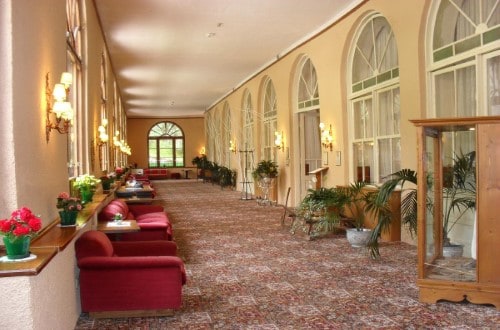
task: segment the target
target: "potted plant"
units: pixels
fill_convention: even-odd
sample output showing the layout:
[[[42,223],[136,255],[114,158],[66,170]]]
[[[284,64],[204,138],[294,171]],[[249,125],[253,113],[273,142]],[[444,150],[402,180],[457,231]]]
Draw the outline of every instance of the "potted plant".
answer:
[[[278,168],[277,164],[273,161],[269,160],[261,160],[257,165],[255,169],[253,170],[252,175],[254,179],[259,180],[263,178],[276,178],[278,175]]]
[[[296,211],[297,216],[305,220],[307,232],[311,236],[319,235],[319,232],[329,232],[334,231],[339,224],[340,218],[344,216],[343,211],[344,207],[349,201],[348,197],[340,187],[329,188],[322,187],[319,189],[309,189],[307,194],[300,203]],[[297,223],[293,223],[292,232],[295,232]]]
[[[391,194],[397,187],[405,190],[401,203],[401,212],[402,224],[408,228],[413,237],[417,231],[417,173],[410,169],[403,169],[390,175],[390,179],[383,184],[376,192],[371,194],[367,200],[366,210],[374,213],[377,219],[377,224],[373,230],[368,245],[372,258],[380,257],[378,239],[383,231],[388,229],[391,223],[391,214],[388,203]],[[450,242],[449,233],[454,226],[465,214],[469,210],[475,210],[476,196],[475,151],[462,155],[456,156],[451,171],[444,179],[443,196],[443,245],[445,250],[444,255],[448,254],[447,250],[455,245]],[[433,201],[428,198],[425,202],[429,210],[433,212]],[[427,178],[428,187],[432,187],[432,182]],[[404,185],[410,182],[410,187]]]
[[[92,198],[97,186],[100,182],[100,180],[96,178],[92,175],[84,174],[77,177],[74,182],[73,185],[74,188],[78,189],[81,195],[82,202],[85,204],[92,201]]]
[[[380,256],[378,240],[383,231],[388,230],[391,224],[391,212],[388,203],[392,193],[397,189],[405,190],[401,203],[401,214],[402,224],[408,228],[412,236],[416,235],[417,227],[417,192],[416,188],[417,182],[417,176],[416,172],[410,169],[403,169],[389,175],[389,179],[385,182],[375,191],[369,193],[366,197],[365,211],[373,214],[376,220],[376,224],[372,231],[367,245],[370,252],[371,257],[375,259]],[[404,186],[407,182],[409,185]]]
[[[466,215],[469,210],[475,211],[476,207],[476,182],[475,159],[475,152],[471,152],[466,154],[462,154],[454,158],[452,171],[449,176],[444,178],[445,184],[443,188],[443,256],[450,257],[462,256],[463,252],[463,245],[452,243],[449,236],[450,232],[458,222],[461,219]]]
[[[39,217],[34,215],[30,209],[26,207],[21,208],[12,212],[10,218],[0,220],[0,232],[3,236],[3,240],[5,247],[8,260],[9,259],[23,259],[29,257],[30,253],[29,249],[32,238],[36,236],[38,231],[42,228],[42,223]]]
[[[74,226],[76,223],[78,212],[83,209],[83,204],[81,200],[76,197],[71,197],[67,192],[63,192],[58,195],[57,200],[56,207],[61,210],[59,211],[60,219],[60,226]]]
[[[102,186],[103,192],[107,192],[111,190],[111,187],[112,185],[115,181],[115,175],[113,174],[108,174],[100,177],[100,179]]]
[[[371,229],[364,228],[365,218],[365,207],[371,193],[366,188],[366,182],[355,182],[346,187],[339,187],[339,189],[344,196],[347,215],[352,221],[353,228],[346,228],[346,238],[352,247],[365,247],[369,241],[372,231]]]

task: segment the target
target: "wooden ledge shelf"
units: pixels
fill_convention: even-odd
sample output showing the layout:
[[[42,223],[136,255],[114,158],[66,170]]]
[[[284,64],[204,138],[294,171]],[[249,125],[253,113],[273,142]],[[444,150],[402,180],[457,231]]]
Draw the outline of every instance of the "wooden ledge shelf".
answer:
[[[35,260],[14,262],[8,261],[4,262],[0,262],[0,277],[19,276],[31,276],[39,274],[42,270],[58,252],[63,251],[78,235],[81,230],[92,225],[92,221],[94,217],[114,196],[114,191],[107,194],[98,194],[94,195],[93,201],[85,206],[85,208],[78,214],[77,225],[69,227],[61,227],[59,218],[56,219],[41,231],[40,235],[33,240],[30,247],[31,253],[37,256]],[[5,249],[0,250],[0,257],[5,255]]]
[[[27,261],[21,261],[11,262],[13,261],[0,262],[0,277],[21,276],[31,276],[39,274],[42,270],[57,253],[57,249],[53,247],[48,247],[44,248],[31,248],[30,250],[32,254],[36,255],[36,259],[31,260]],[[0,256],[5,256],[5,251],[0,252]]]

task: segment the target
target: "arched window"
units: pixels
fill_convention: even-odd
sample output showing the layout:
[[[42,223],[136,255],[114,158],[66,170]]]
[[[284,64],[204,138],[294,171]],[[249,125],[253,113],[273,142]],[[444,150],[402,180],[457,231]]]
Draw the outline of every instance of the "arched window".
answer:
[[[350,75],[351,81],[350,93],[348,97],[350,102],[349,124],[350,130],[349,135],[352,151],[351,168],[353,181],[376,182],[383,182],[388,175],[401,169],[400,146],[400,101],[398,55],[396,42],[391,28],[385,18],[379,15],[372,15],[365,20],[358,33],[350,53],[351,59]]]
[[[308,57],[303,64],[301,74],[299,79],[298,94],[298,109],[310,108],[318,109],[319,105],[319,93],[317,77],[316,71],[314,66],[311,60]]]
[[[298,152],[300,165],[299,167],[300,177],[301,197],[305,196],[308,190],[316,184],[312,180],[316,177],[308,173],[322,167],[322,157],[320,131],[320,104],[318,83],[316,70],[310,58],[303,55],[299,63],[298,68],[299,72],[297,86],[297,116],[299,144]]]
[[[443,0],[438,2],[434,2],[431,14],[434,19],[428,30],[428,66],[431,91],[428,117],[463,117],[500,115],[500,2],[492,0]],[[459,132],[450,137],[450,141],[444,149],[444,155],[445,162],[450,162],[456,154],[469,152],[475,149],[474,133],[466,132]]]
[[[277,129],[277,103],[275,89],[272,80],[268,79],[265,83],[264,88],[263,110],[262,129],[262,145],[263,159],[268,160],[277,161],[276,147],[274,149],[274,141],[275,133]]]
[[[72,124],[68,136],[68,148],[67,153],[69,177],[74,177],[84,172],[88,171],[88,161],[84,165],[84,153],[86,150],[87,142],[85,144],[84,127],[87,127],[86,122],[87,118],[84,109],[82,98],[84,85],[83,80],[82,68],[83,58],[83,39],[84,13],[83,2],[78,0],[66,0],[66,21],[67,30],[66,34],[67,56],[67,66],[66,71],[72,73],[73,79],[69,99],[74,110],[74,114]]]
[[[184,138],[184,134],[180,127],[171,122],[160,122],[151,128],[148,135],[148,163],[149,167],[185,167]]]
[[[107,101],[108,103],[107,90],[107,73],[106,56],[104,50],[101,55],[101,65],[100,69],[101,85],[101,100],[100,119],[101,125],[99,128],[100,137],[109,136],[108,124]],[[109,150],[108,143],[99,144],[98,152],[99,154],[99,162],[101,171],[109,171]]]

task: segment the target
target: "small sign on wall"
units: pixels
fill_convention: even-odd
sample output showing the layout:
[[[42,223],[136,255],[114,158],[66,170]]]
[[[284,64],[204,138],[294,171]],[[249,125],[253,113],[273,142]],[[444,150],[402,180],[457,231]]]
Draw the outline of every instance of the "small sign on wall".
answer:
[[[337,166],[341,166],[341,151],[336,151],[335,154],[335,165]]]

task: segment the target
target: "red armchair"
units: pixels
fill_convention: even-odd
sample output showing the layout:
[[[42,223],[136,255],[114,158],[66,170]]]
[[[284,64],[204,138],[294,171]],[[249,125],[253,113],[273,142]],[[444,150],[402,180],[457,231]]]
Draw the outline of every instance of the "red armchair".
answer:
[[[120,234],[120,240],[129,241],[167,240],[172,240],[172,227],[167,215],[165,212],[163,207],[158,205],[127,205],[123,200],[115,199],[103,208],[98,217],[99,221],[112,221],[114,216],[118,213],[122,214],[124,220],[136,220],[138,225],[142,229],[138,232]],[[109,234],[112,239],[114,234]]]
[[[118,317],[142,315],[172,315],[173,310],[181,308],[182,299],[182,287],[186,282],[186,274],[182,260],[176,256],[176,243],[169,241],[124,242],[111,242],[104,233],[97,231],[87,231],[75,242],[75,249],[77,264],[80,270],[80,295],[82,311],[89,313],[91,317]]]

